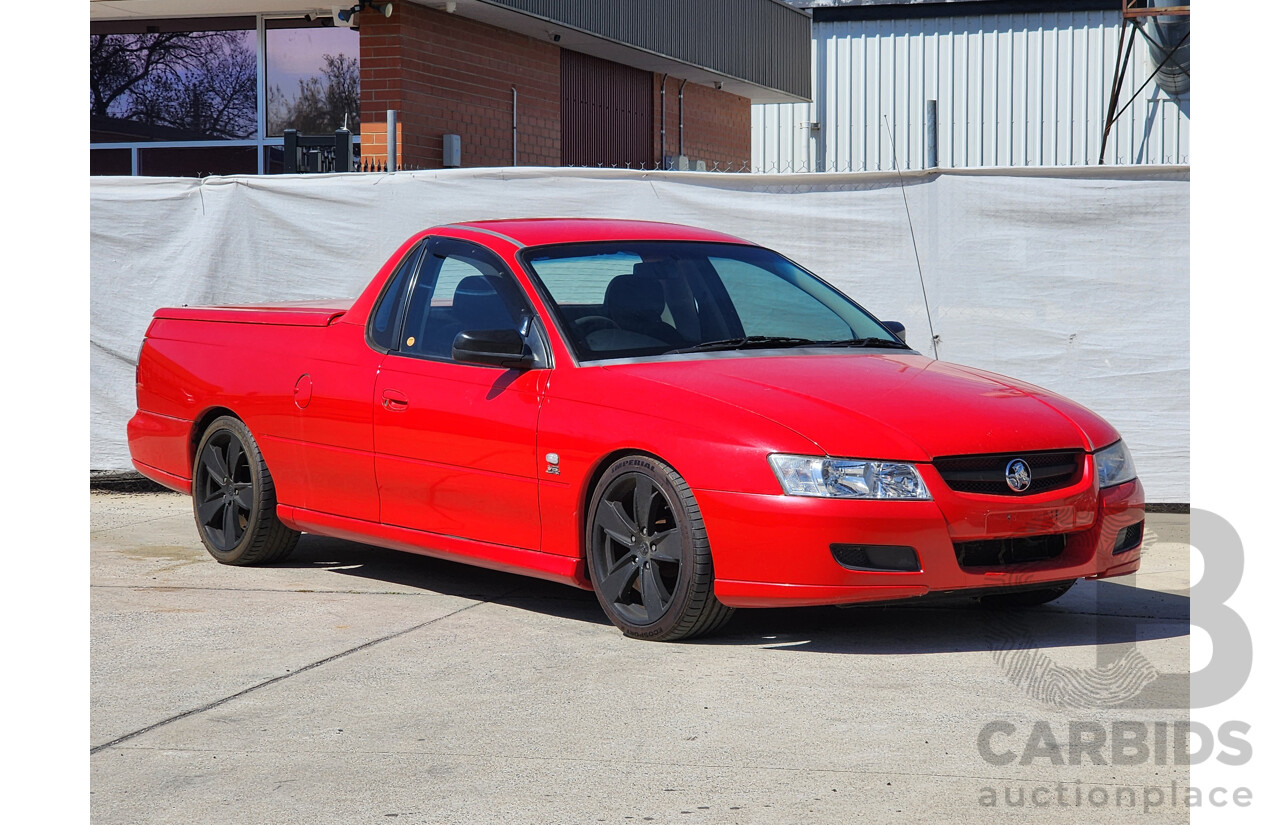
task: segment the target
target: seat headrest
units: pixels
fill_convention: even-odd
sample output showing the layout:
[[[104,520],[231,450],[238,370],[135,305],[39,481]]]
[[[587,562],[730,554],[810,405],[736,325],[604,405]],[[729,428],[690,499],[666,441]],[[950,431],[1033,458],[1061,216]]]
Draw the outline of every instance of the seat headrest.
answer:
[[[615,277],[606,288],[605,307],[615,319],[621,314],[634,317],[654,319],[660,317],[665,304],[665,296],[661,283],[654,278],[635,274],[626,274]]]
[[[487,279],[478,275],[464,277],[458,284],[453,295],[453,314],[456,320],[465,327],[475,329],[489,329],[506,328],[512,324],[512,318],[501,298]]]
[[[660,279],[668,277],[668,271],[666,263],[659,261],[652,262],[642,262],[638,263],[633,266],[632,274],[643,277],[654,279]]]

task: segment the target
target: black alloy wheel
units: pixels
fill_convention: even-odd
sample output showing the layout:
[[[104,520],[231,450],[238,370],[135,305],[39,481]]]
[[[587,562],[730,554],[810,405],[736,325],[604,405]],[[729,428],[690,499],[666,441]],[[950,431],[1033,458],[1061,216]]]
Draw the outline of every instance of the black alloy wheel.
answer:
[[[230,429],[222,429],[205,441],[197,467],[196,494],[196,515],[203,532],[218,551],[226,553],[234,549],[243,538],[253,504],[253,482],[247,455],[240,441]]]
[[[705,634],[722,626],[732,614],[732,609],[717,602],[712,591],[713,576],[710,550],[696,501],[684,480],[669,465],[647,456],[628,456],[613,463],[598,483],[589,509],[588,562],[595,592],[607,615],[626,635],[651,640],[673,640]]]
[[[205,432],[198,446],[193,471],[193,505],[198,531],[206,548],[218,562],[235,565],[249,565],[277,561],[286,557],[296,545],[299,534],[283,525],[276,516],[274,484],[256,442],[245,425],[236,418],[227,416],[216,419]]]

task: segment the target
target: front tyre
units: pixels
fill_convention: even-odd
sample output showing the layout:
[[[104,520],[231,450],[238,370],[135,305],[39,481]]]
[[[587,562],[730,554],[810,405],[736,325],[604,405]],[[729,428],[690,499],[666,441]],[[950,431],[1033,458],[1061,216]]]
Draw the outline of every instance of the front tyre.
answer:
[[[687,483],[667,464],[649,456],[631,455],[613,462],[599,481],[590,503],[587,533],[589,570],[594,590],[608,618],[628,636],[647,640],[667,641],[690,638],[717,630],[727,622],[734,611],[716,600],[712,587],[714,578],[709,544],[698,505]]]
[[[292,552],[300,535],[280,522],[276,515],[276,500],[273,480],[255,440],[244,423],[234,417],[225,416],[217,419],[206,429],[198,445],[193,470],[193,506],[199,535],[208,552],[220,563],[232,565],[265,564],[282,560]]]

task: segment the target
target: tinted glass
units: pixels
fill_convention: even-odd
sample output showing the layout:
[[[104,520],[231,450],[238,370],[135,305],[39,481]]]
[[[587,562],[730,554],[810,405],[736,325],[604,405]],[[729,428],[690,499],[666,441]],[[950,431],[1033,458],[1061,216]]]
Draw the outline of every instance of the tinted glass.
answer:
[[[132,157],[129,149],[99,149],[90,151],[90,175],[132,175]]]
[[[834,310],[789,280],[757,265],[740,260],[724,258],[709,258],[735,309],[744,334],[750,336],[793,336],[805,329],[804,337],[820,340],[840,340],[853,336],[851,325]]]
[[[380,300],[371,320],[370,338],[376,345],[385,349],[394,349],[397,335],[397,327],[399,323],[407,289],[417,262],[426,244],[421,243],[405,256]]]
[[[359,103],[359,33],[351,28],[339,26],[325,27],[301,26],[299,21],[269,21],[266,33],[266,110],[268,135],[279,136],[289,127],[305,134],[328,134],[344,126],[354,134],[360,134]]]
[[[493,255],[478,247],[460,242],[435,242],[426,254],[410,299],[399,347],[401,352],[434,358],[452,358],[452,341],[462,331],[506,329],[518,330],[521,318],[529,312],[517,284]]]
[[[244,24],[231,17],[220,30],[170,31],[158,26],[150,26],[154,31],[103,31],[90,35],[90,84],[91,142],[182,141],[255,138],[257,134],[257,47],[252,17]]]
[[[785,345],[844,345],[864,339],[894,340],[893,335],[847,297],[774,252],[747,245],[650,241],[571,244],[528,250],[524,260],[545,289],[579,360],[658,355],[741,338],[789,338]]]
[[[223,147],[184,147],[138,148],[138,166],[140,175],[151,176],[201,177],[216,174],[252,174],[257,172],[257,149],[251,146],[227,146]]]

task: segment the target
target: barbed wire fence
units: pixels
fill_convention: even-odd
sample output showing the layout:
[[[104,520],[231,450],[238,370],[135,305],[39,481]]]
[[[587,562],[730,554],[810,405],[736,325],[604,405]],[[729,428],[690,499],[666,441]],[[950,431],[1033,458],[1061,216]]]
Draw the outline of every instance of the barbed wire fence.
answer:
[[[568,164],[546,168],[623,170],[647,172],[659,171],[734,174],[843,174],[872,172],[893,173],[892,167],[880,168],[851,164],[841,165],[825,164],[815,169],[805,164],[774,162],[755,164],[749,161],[699,161],[688,164],[634,164],[628,163]],[[384,156],[361,157],[357,151],[351,171],[359,173],[388,173],[388,162]],[[309,172],[336,172],[332,151],[316,153],[318,157]],[[438,171],[438,167],[401,163],[396,166],[399,171]],[[1161,164],[1142,164],[1143,166],[1176,165],[1188,165],[1189,159],[1185,156],[1178,158],[1165,158]],[[992,171],[1010,170],[1029,167],[1005,165],[975,167]],[[1132,164],[1110,164],[1103,167],[1123,168]],[[1069,168],[1077,165],[1060,164],[1055,167]],[[943,171],[943,167],[935,167],[925,171]],[[923,170],[916,168],[903,171],[916,172]]]
[[[564,164],[557,168],[715,173],[736,174],[842,174],[874,172],[890,174],[896,172],[891,165],[880,168],[863,164],[823,164],[815,168],[803,163],[776,162],[772,161],[758,164],[747,161],[697,161],[686,165],[662,164],[601,163],[595,164]],[[1106,164],[1098,168],[1125,168],[1131,166],[1184,166],[1189,164],[1188,156],[1164,157],[1160,163],[1142,164]],[[1043,167],[1004,164],[965,168],[999,171],[1026,168],[1069,168],[1082,166],[1078,164],[1051,164]],[[914,172],[925,171],[943,171],[949,167],[934,167],[927,169],[908,167],[902,171]]]

